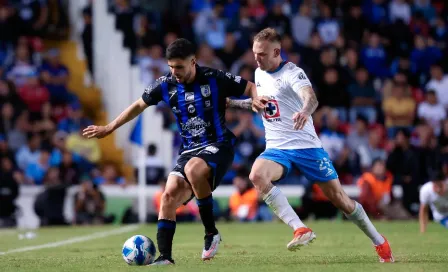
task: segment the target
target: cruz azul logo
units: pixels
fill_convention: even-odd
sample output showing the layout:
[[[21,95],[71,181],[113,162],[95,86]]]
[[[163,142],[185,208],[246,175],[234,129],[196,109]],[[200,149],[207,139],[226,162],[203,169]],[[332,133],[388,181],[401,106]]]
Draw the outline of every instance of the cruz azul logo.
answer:
[[[274,99],[272,99],[267,102],[265,107],[264,110],[264,115],[265,119],[269,122],[272,122],[281,121],[279,108],[278,101]]]
[[[193,137],[200,136],[205,133],[207,128],[211,125],[210,122],[206,123],[205,121],[198,117],[194,117],[190,119],[185,123],[181,123],[181,127],[185,132],[185,130],[189,132]]]

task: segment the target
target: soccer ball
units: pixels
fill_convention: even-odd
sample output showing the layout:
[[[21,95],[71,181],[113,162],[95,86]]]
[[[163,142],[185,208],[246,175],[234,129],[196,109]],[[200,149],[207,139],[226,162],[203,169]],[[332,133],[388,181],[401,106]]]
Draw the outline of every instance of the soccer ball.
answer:
[[[128,239],[124,244],[122,250],[122,255],[124,259],[128,265],[137,265],[139,266],[151,264],[155,260],[156,250],[155,245],[151,239],[145,236],[141,235],[135,235]]]

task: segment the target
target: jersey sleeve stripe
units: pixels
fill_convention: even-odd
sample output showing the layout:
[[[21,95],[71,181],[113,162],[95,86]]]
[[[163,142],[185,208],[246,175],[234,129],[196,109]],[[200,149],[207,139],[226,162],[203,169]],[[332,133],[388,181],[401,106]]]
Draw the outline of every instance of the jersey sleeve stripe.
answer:
[[[216,131],[217,141],[221,143],[224,139],[224,135],[223,130],[221,125],[221,121],[219,117],[219,96],[217,83],[215,78],[209,78],[210,87],[212,96],[213,108],[213,118]]]

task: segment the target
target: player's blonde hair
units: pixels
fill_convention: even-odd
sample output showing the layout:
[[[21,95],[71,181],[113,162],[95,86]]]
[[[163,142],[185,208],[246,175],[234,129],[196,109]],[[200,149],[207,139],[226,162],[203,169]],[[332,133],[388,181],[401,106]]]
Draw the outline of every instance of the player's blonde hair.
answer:
[[[259,42],[263,41],[276,42],[280,43],[281,41],[281,37],[274,28],[266,28],[262,30],[257,34],[256,34],[254,38],[254,42]]]

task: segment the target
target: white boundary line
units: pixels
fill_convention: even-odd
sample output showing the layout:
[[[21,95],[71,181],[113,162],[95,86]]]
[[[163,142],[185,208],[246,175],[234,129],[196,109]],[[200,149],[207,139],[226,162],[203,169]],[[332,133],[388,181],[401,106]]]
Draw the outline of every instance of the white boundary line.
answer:
[[[124,233],[136,230],[138,227],[138,225],[133,225],[129,226],[123,227],[116,229],[101,232],[97,232],[89,235],[75,237],[69,239],[56,242],[33,246],[24,247],[3,252],[0,252],[0,255],[4,255],[14,253],[24,252],[38,250],[42,249],[49,248],[59,247],[64,245],[68,245],[76,243],[88,241],[101,238],[107,237],[113,235]]]

